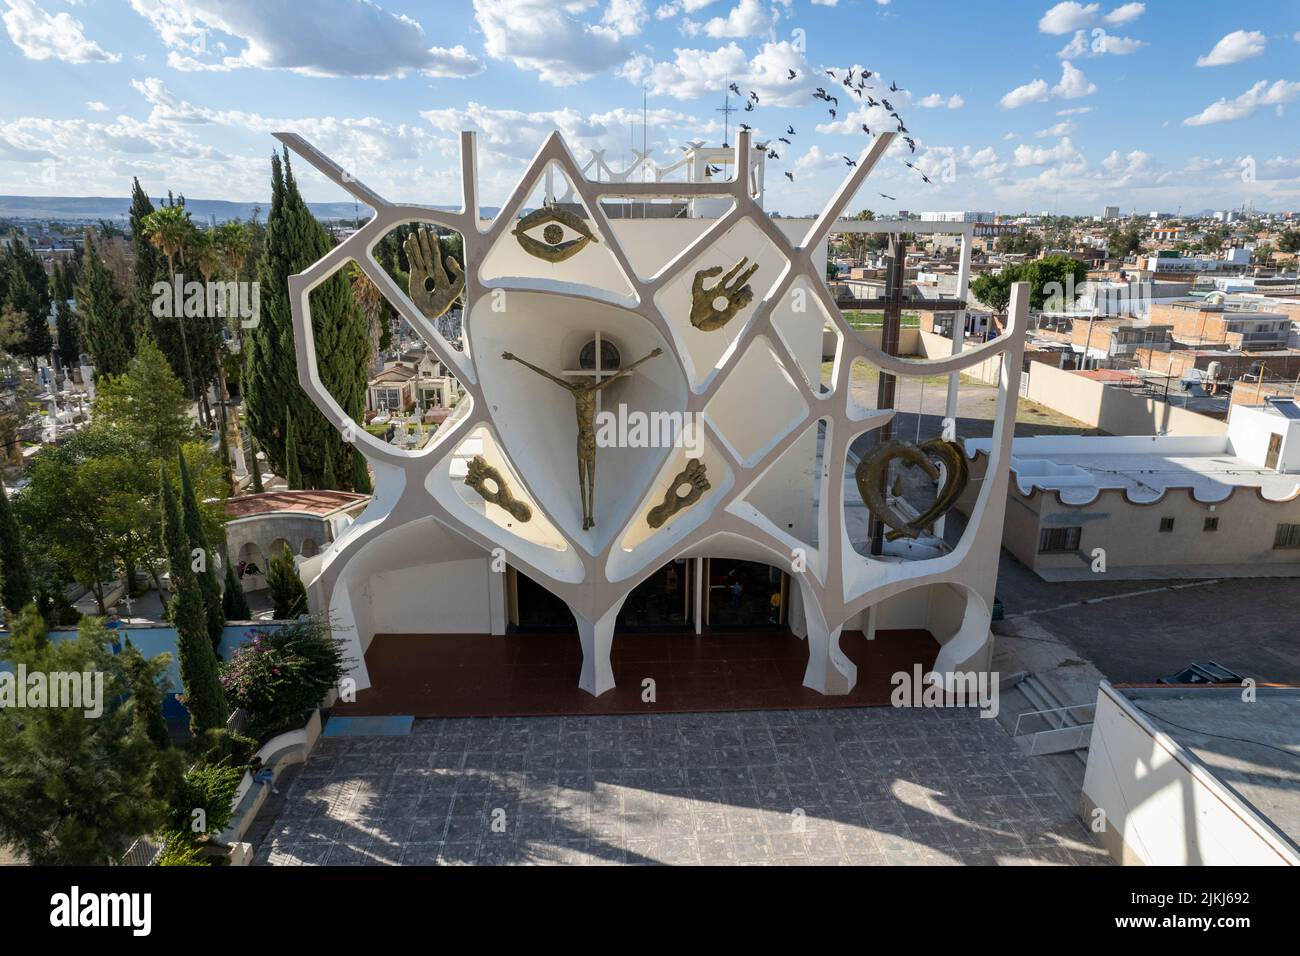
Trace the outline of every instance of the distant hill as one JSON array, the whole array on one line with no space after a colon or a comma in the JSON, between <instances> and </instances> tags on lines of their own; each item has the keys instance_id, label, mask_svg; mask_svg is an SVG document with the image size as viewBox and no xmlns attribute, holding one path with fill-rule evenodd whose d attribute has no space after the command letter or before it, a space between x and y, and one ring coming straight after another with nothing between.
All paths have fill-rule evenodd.
<instances>
[{"instance_id":1,"label":"distant hill","mask_svg":"<svg viewBox=\"0 0 1300 956\"><path fill-rule=\"evenodd\" d=\"M130 201L129 197L56 197L0 196L0 218L96 222L101 219L112 221L126 219L129 213ZM206 223L213 215L219 223L231 219L251 219L255 207L261 207L260 219L265 220L270 204L269 199L263 202L242 202L186 198L186 207L198 223ZM367 205L348 202L308 203L317 219L350 219L359 214L365 218L372 212ZM162 201L154 198L155 206Z\"/></svg>"},{"instance_id":2,"label":"distant hill","mask_svg":"<svg viewBox=\"0 0 1300 956\"><path fill-rule=\"evenodd\" d=\"M124 221L129 215L130 200L126 197L58 197L0 196L0 219L49 220L72 222ZM232 219L250 220L255 207L261 207L260 218L265 221L270 205L269 199L263 202L244 202L186 198L186 207L198 224L207 224L213 216L218 223ZM373 212L367 205L344 202L307 203L310 209L319 220L350 220L356 217L369 218ZM481 207L482 217L491 218L498 213L499 207ZM449 211L459 207L432 204L431 209ZM154 198L155 207L161 203L160 199Z\"/></svg>"}]
</instances>

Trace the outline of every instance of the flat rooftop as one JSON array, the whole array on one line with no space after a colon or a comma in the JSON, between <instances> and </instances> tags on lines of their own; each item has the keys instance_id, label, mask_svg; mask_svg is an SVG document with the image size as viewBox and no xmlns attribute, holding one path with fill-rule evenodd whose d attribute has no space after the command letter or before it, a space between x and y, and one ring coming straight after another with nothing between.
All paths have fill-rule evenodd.
<instances>
[{"instance_id":1,"label":"flat rooftop","mask_svg":"<svg viewBox=\"0 0 1300 956\"><path fill-rule=\"evenodd\" d=\"M1171 489L1190 489L1199 502L1223 501L1238 487L1257 489L1267 500L1283 500L1300 493L1300 474L1281 474L1261 467L1231 453L1226 437L1047 436L1013 440L1011 474L1022 494L1030 494L1034 488L1059 492L1062 503L1080 505L1091 503L1103 489L1123 489L1132 502L1154 502ZM990 453L991 439L967 439L967 454Z\"/></svg>"},{"instance_id":2,"label":"flat rooftop","mask_svg":"<svg viewBox=\"0 0 1300 956\"><path fill-rule=\"evenodd\" d=\"M1243 701L1243 689L1237 686L1145 687L1116 687L1151 723L1183 747L1219 781L1262 816L1282 838L1300 851L1300 687L1257 687L1255 701Z\"/></svg>"}]
</instances>

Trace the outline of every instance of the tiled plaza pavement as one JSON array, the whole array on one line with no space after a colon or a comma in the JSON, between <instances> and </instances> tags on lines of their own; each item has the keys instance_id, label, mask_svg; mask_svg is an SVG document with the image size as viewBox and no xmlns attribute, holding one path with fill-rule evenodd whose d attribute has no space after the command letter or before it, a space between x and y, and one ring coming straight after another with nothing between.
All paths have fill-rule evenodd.
<instances>
[{"instance_id":1,"label":"tiled plaza pavement","mask_svg":"<svg viewBox=\"0 0 1300 956\"><path fill-rule=\"evenodd\" d=\"M901 710L881 708L612 716L436 719L417 721L410 737L324 737L285 794L285 804L254 861L282 865L597 863L734 864L1071 864L1107 862L1069 805L1055 793L999 725L969 710Z\"/></svg>"}]
</instances>

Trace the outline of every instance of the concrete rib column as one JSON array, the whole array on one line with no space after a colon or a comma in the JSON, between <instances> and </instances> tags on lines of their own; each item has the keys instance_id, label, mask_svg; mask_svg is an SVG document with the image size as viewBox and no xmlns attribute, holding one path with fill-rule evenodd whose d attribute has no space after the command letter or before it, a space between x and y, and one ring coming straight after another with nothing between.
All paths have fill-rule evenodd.
<instances>
[{"instance_id":1,"label":"concrete rib column","mask_svg":"<svg viewBox=\"0 0 1300 956\"><path fill-rule=\"evenodd\" d=\"M611 655L615 624L623 602L621 600L594 623L574 611L574 615L578 628L583 657L579 688L596 697L616 687L612 670Z\"/></svg>"},{"instance_id":2,"label":"concrete rib column","mask_svg":"<svg viewBox=\"0 0 1300 956\"><path fill-rule=\"evenodd\" d=\"M821 609L814 595L803 591L809 658L803 685L825 695L841 695L849 693L857 683L857 666L845 656L838 645L842 627L828 628ZM806 586L801 582L801 590Z\"/></svg>"}]
</instances>

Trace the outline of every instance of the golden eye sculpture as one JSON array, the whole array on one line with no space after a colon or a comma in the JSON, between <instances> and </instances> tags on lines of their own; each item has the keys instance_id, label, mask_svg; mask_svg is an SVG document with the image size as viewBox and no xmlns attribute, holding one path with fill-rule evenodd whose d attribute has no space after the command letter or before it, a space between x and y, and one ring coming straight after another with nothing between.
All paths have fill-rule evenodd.
<instances>
[{"instance_id":1,"label":"golden eye sculpture","mask_svg":"<svg viewBox=\"0 0 1300 956\"><path fill-rule=\"evenodd\" d=\"M598 241L581 217L567 210L555 207L543 207L521 218L511 231L524 251L533 256L553 264L565 261L578 253L589 243ZM527 233L539 226L543 226L540 240ZM577 237L566 241L564 226L576 233Z\"/></svg>"}]
</instances>

